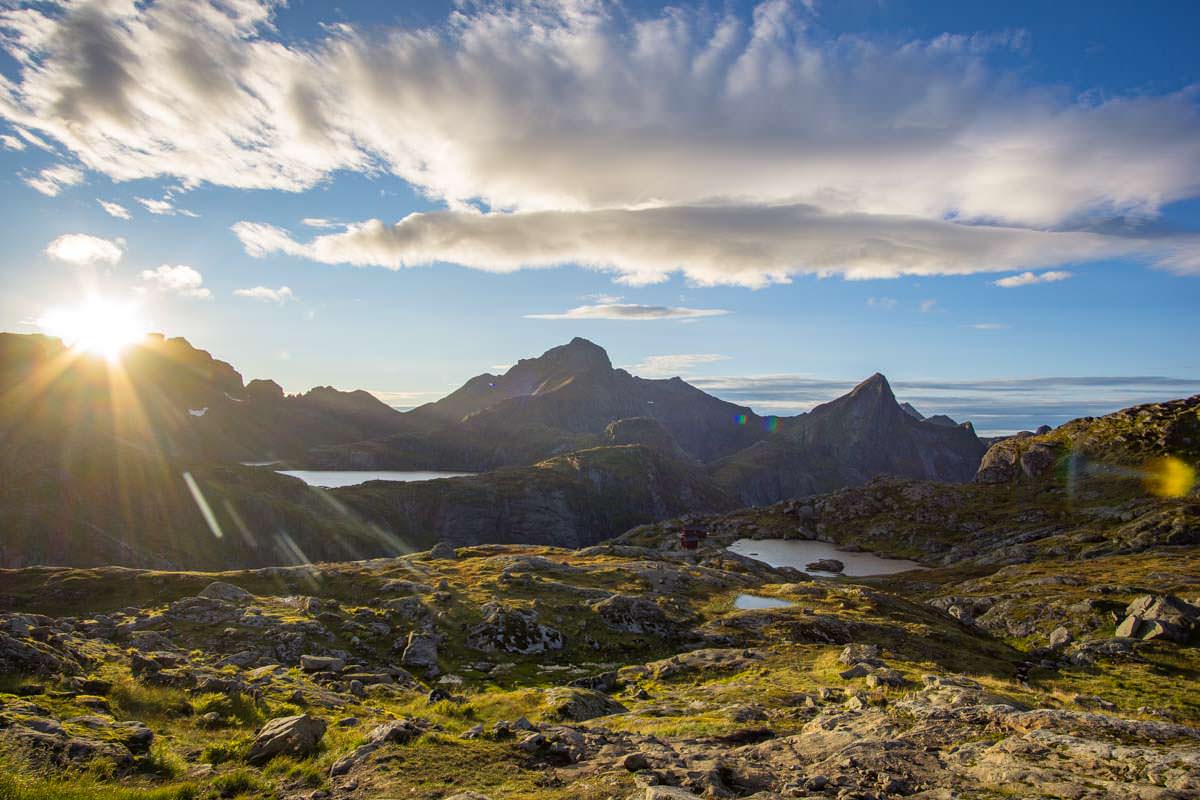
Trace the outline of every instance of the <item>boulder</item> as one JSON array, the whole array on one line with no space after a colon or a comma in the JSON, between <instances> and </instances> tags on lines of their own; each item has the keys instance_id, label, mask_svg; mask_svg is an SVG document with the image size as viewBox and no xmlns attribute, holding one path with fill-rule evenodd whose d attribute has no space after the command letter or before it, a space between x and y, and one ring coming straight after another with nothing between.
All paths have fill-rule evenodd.
<instances>
[{"instance_id":1,"label":"boulder","mask_svg":"<svg viewBox=\"0 0 1200 800\"><path fill-rule=\"evenodd\" d=\"M401 658L401 662L403 666L428 672L436 672L438 667L438 641L435 636L414 631L409 634Z\"/></svg>"},{"instance_id":2,"label":"boulder","mask_svg":"<svg viewBox=\"0 0 1200 800\"><path fill-rule=\"evenodd\" d=\"M547 716L563 721L580 722L598 717L627 712L629 710L601 692L591 689L572 687L558 687L547 692L545 703L547 710Z\"/></svg>"},{"instance_id":3,"label":"boulder","mask_svg":"<svg viewBox=\"0 0 1200 800\"><path fill-rule=\"evenodd\" d=\"M1059 649L1069 644L1073 641L1073 637L1069 630L1063 626L1059 626L1049 635L1049 646L1055 649Z\"/></svg>"},{"instance_id":4,"label":"boulder","mask_svg":"<svg viewBox=\"0 0 1200 800\"><path fill-rule=\"evenodd\" d=\"M315 752L326 729L326 721L305 714L296 716L277 718L268 721L260 730L252 743L246 759L251 765L262 765L278 755L307 756Z\"/></svg>"},{"instance_id":5,"label":"boulder","mask_svg":"<svg viewBox=\"0 0 1200 800\"><path fill-rule=\"evenodd\" d=\"M817 560L806 564L806 570L836 573L840 573L844 571L845 566L843 562L836 559L827 558Z\"/></svg>"},{"instance_id":6,"label":"boulder","mask_svg":"<svg viewBox=\"0 0 1200 800\"><path fill-rule=\"evenodd\" d=\"M247 602L253 599L253 595L241 587L225 582L217 581L211 583L198 593L197 597L220 600L234 603Z\"/></svg>"},{"instance_id":7,"label":"boulder","mask_svg":"<svg viewBox=\"0 0 1200 800\"><path fill-rule=\"evenodd\" d=\"M1118 636L1133 636L1145 639L1159 638L1182 644L1187 643L1200 627L1200 608L1171 595L1153 595L1147 594L1135 598L1126 609L1126 619L1122 626L1132 618L1139 621L1128 633L1121 633L1118 628Z\"/></svg>"},{"instance_id":8,"label":"boulder","mask_svg":"<svg viewBox=\"0 0 1200 800\"><path fill-rule=\"evenodd\" d=\"M341 672L345 666L345 661L340 658L329 656L305 655L300 655L300 666L302 670L309 672Z\"/></svg>"},{"instance_id":9,"label":"boulder","mask_svg":"<svg viewBox=\"0 0 1200 800\"><path fill-rule=\"evenodd\" d=\"M667 635L671 629L670 623L663 611L652 599L635 595L617 594L592 604L591 609L598 614L607 627L613 630L627 633L642 634Z\"/></svg>"},{"instance_id":10,"label":"boulder","mask_svg":"<svg viewBox=\"0 0 1200 800\"><path fill-rule=\"evenodd\" d=\"M432 559L453 560L457 558L457 553L455 548L449 543L444 541L440 541L428 552L428 557Z\"/></svg>"},{"instance_id":11,"label":"boulder","mask_svg":"<svg viewBox=\"0 0 1200 800\"><path fill-rule=\"evenodd\" d=\"M495 602L483 605L484 619L468 631L466 643L469 648L485 652L499 652L519 654L534 654L563 649L564 643L563 635L555 629L539 623L536 612L531 609L523 609L507 607Z\"/></svg>"}]
</instances>

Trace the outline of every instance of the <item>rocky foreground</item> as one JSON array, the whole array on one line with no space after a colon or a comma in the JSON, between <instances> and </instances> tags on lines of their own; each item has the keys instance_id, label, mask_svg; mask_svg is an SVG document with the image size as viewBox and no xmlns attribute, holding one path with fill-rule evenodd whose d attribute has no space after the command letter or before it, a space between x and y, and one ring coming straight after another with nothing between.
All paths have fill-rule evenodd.
<instances>
[{"instance_id":1,"label":"rocky foreground","mask_svg":"<svg viewBox=\"0 0 1200 800\"><path fill-rule=\"evenodd\" d=\"M213 574L47 568L3 572L0 625L0 798L427 798L950 797L1187 798L1200 794L1200 663L1194 643L1200 609L1177 597L1107 594L1116 608L1132 604L1133 628L1125 618L1034 648L900 593L770 567L714 547L689 553L613 545L575 551L522 547L441 548L399 559ZM1044 564L1034 582L1043 597L1074 586L1069 564L1049 579ZM734 598L747 592L791 605L738 611Z\"/></svg>"}]
</instances>

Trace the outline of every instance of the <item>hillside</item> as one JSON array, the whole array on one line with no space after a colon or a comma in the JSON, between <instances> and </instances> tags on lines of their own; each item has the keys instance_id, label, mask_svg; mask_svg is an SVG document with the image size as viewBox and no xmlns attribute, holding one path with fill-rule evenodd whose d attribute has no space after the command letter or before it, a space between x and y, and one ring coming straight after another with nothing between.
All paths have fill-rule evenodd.
<instances>
[{"instance_id":1,"label":"hillside","mask_svg":"<svg viewBox=\"0 0 1200 800\"><path fill-rule=\"evenodd\" d=\"M458 546L487 543L521 543L580 548L609 539L635 526L693 511L731 510L735 505L699 468L642 444L623 444L579 450L525 467L508 467L475 476L406 483L376 481L332 491L334 497L364 519L414 547L427 547L442 539Z\"/></svg>"}]
</instances>

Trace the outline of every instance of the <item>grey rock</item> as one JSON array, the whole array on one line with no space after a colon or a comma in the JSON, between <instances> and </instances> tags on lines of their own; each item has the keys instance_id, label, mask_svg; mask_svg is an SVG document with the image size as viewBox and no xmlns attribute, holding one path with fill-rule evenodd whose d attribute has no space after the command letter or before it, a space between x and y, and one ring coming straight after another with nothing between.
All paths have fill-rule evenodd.
<instances>
[{"instance_id":1,"label":"grey rock","mask_svg":"<svg viewBox=\"0 0 1200 800\"><path fill-rule=\"evenodd\" d=\"M252 743L246 758L247 762L254 765L262 765L278 755L307 756L316 751L318 745L326 730L326 723L322 719L303 714L295 716L271 719L260 729Z\"/></svg>"},{"instance_id":2,"label":"grey rock","mask_svg":"<svg viewBox=\"0 0 1200 800\"><path fill-rule=\"evenodd\" d=\"M198 597L221 600L234 603L248 602L253 600L253 595L241 587L225 582L217 581L211 583L198 593Z\"/></svg>"}]
</instances>

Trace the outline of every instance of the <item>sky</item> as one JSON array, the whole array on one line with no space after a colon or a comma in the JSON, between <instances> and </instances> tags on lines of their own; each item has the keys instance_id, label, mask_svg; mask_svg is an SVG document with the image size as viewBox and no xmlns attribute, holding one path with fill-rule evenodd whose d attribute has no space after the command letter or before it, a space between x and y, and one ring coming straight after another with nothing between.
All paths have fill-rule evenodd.
<instances>
[{"instance_id":1,"label":"sky","mask_svg":"<svg viewBox=\"0 0 1200 800\"><path fill-rule=\"evenodd\" d=\"M120 309L118 322L183 336L252 377L272 377L293 393L318 385L366 389L400 408L437 398L479 372L495 371L580 335L606 347L615 365L652 378L679 374L706 390L769 414L803 412L879 370L919 410L972 420L982 433L1009 432L1200 391L1200 63L1192 38L1200 17L1193 3L983 3L871 0L657 4L645 2L392 3L231 0L166 3L110 1L0 3L0 282L0 331L34 332L95 296Z\"/></svg>"}]
</instances>

